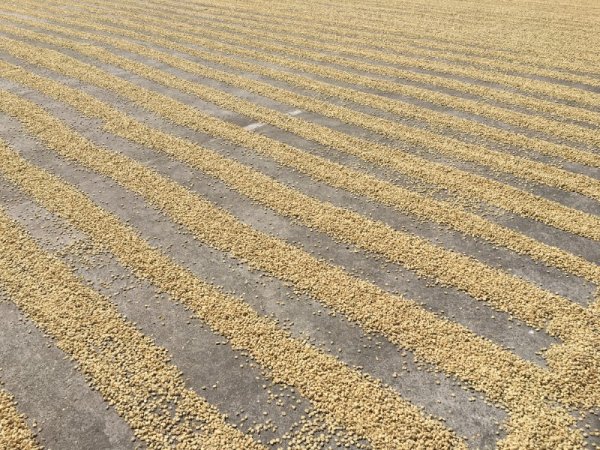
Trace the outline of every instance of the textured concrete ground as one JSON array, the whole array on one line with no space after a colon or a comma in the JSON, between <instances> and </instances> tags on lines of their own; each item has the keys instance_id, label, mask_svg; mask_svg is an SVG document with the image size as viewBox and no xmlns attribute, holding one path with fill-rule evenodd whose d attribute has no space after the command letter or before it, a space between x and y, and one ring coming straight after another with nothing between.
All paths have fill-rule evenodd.
<instances>
[{"instance_id":1,"label":"textured concrete ground","mask_svg":"<svg viewBox=\"0 0 600 450\"><path fill-rule=\"evenodd\" d=\"M594 58L599 33L579 31L600 12L577 1L569 12L527 2L513 4L506 15L492 2L467 6L457 3L362 3L294 2L264 10L262 2L160 2L10 2L0 6L0 247L0 384L15 406L0 410L0 449L41 445L50 449L197 448L202 441L221 448L459 448L570 448L600 446L598 404L600 397L600 244L600 68ZM477 16L516 33L507 41L481 31ZM572 32L573 58L543 28ZM124 242L137 242L149 248L130 255ZM63 268L78 277L63 284ZM468 31L452 34L451 22ZM519 42L528 29L536 39ZM25 259L17 255L35 245ZM77 315L88 306L92 316Z\"/></svg>"}]
</instances>

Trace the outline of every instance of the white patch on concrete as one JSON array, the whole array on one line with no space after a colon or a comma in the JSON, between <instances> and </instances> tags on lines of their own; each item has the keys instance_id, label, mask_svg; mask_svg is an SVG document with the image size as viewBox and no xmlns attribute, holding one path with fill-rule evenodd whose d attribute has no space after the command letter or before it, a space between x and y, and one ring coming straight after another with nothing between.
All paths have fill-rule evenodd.
<instances>
[{"instance_id":1,"label":"white patch on concrete","mask_svg":"<svg viewBox=\"0 0 600 450\"><path fill-rule=\"evenodd\" d=\"M297 109L295 110L294 110L288 113L288 115L293 116L295 116L302 113L304 111Z\"/></svg>"},{"instance_id":2,"label":"white patch on concrete","mask_svg":"<svg viewBox=\"0 0 600 450\"><path fill-rule=\"evenodd\" d=\"M243 127L245 130L252 131L261 127L265 125L264 123L256 122L258 123L253 123Z\"/></svg>"}]
</instances>

